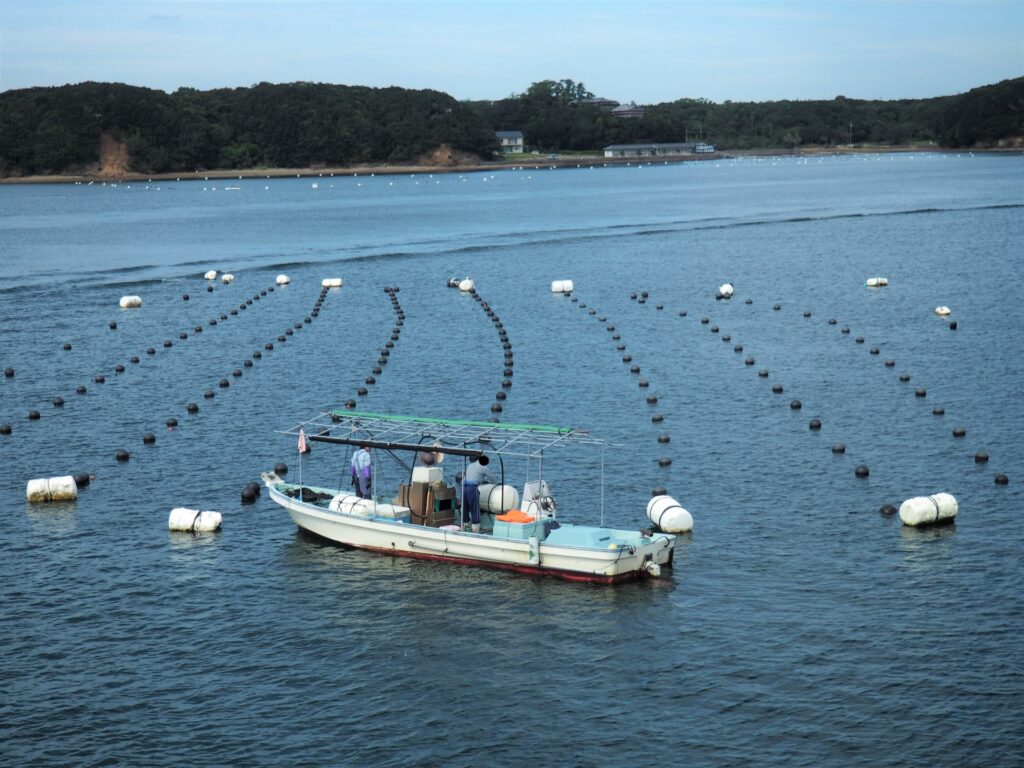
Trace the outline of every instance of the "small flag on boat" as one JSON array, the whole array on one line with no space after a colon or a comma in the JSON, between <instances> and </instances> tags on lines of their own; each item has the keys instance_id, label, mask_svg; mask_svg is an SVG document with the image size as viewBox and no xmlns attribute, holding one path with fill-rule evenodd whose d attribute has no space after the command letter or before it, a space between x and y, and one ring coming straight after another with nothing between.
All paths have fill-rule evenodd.
<instances>
[{"instance_id":1,"label":"small flag on boat","mask_svg":"<svg viewBox=\"0 0 1024 768\"><path fill-rule=\"evenodd\" d=\"M305 435L304 430L300 429L298 440L298 450L299 454L304 454L309 452L309 448L307 444Z\"/></svg>"}]
</instances>

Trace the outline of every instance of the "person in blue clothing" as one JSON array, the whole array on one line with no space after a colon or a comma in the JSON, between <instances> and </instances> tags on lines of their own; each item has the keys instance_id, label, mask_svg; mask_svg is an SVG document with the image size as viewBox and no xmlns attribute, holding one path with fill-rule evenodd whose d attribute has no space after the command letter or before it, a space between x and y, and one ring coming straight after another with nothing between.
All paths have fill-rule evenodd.
<instances>
[{"instance_id":1,"label":"person in blue clothing","mask_svg":"<svg viewBox=\"0 0 1024 768\"><path fill-rule=\"evenodd\" d=\"M354 452L350 462L350 468L352 481L352 485L355 487L360 498L367 499L371 498L372 466L368 447L360 447Z\"/></svg>"},{"instance_id":2,"label":"person in blue clothing","mask_svg":"<svg viewBox=\"0 0 1024 768\"><path fill-rule=\"evenodd\" d=\"M489 459L487 455L483 455L468 465L463 481L462 510L462 522L471 521L473 533L480 533L480 517L479 494L478 486L485 483L496 484L497 480L488 470Z\"/></svg>"}]
</instances>

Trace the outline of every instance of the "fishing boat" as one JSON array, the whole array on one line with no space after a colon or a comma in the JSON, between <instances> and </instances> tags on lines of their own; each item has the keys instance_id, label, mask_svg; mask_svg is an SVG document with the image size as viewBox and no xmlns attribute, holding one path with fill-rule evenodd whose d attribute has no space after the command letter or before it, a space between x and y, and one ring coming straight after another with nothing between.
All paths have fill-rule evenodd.
<instances>
[{"instance_id":1,"label":"fishing boat","mask_svg":"<svg viewBox=\"0 0 1024 768\"><path fill-rule=\"evenodd\" d=\"M299 529L343 546L392 555L504 570L524 574L554 576L569 580L609 584L644 577L656 577L672 566L676 536L645 520L648 526L627 530L603 526L603 485L601 491L601 526L573 524L557 520L556 503L544 478L544 462L560 450L578 446L601 450L602 481L605 442L578 428L414 417L343 410L324 412L283 432L300 441L299 483L290 483L271 471L262 475L271 499L286 509ZM397 463L402 474L393 493L361 498L349 488L303 484L301 464L302 451L307 442L372 449L374 483L382 456ZM498 483L479 485L481 520L478 533L462 522L459 487L467 463L487 454ZM524 464L522 491L506 483L515 466ZM444 472L462 466L449 485Z\"/></svg>"}]
</instances>

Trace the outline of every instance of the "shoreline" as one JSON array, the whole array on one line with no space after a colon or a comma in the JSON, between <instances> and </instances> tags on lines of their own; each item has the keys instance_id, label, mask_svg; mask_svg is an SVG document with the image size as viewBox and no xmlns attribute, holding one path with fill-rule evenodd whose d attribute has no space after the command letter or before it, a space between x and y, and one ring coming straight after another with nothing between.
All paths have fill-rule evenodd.
<instances>
[{"instance_id":1,"label":"shoreline","mask_svg":"<svg viewBox=\"0 0 1024 768\"><path fill-rule=\"evenodd\" d=\"M100 182L108 183L269 178L306 178L383 175L473 173L531 167L535 169L555 167L567 168L596 165L628 165L658 161L670 163L702 162L747 157L814 157L859 154L927 152L965 154L998 154L1021 153L1019 148L950 149L932 146L858 146L854 147L806 148L797 150L771 149L736 150L710 153L706 155L669 155L609 158L599 154L560 156L550 159L545 155L537 155L536 159L508 162L501 160L451 165L416 164L412 165L374 164L310 168L271 168L225 169L184 172L104 174L100 173L62 174L0 178L0 184L62 184Z\"/></svg>"}]
</instances>

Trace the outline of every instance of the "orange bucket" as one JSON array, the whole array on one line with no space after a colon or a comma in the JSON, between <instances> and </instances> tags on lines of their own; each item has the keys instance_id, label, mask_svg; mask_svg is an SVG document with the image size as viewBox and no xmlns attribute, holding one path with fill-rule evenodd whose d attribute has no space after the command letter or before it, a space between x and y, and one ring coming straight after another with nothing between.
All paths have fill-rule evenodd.
<instances>
[{"instance_id":1,"label":"orange bucket","mask_svg":"<svg viewBox=\"0 0 1024 768\"><path fill-rule=\"evenodd\" d=\"M495 519L500 521L514 523L530 523L535 521L535 518L517 509L513 509L502 515L496 517Z\"/></svg>"}]
</instances>

